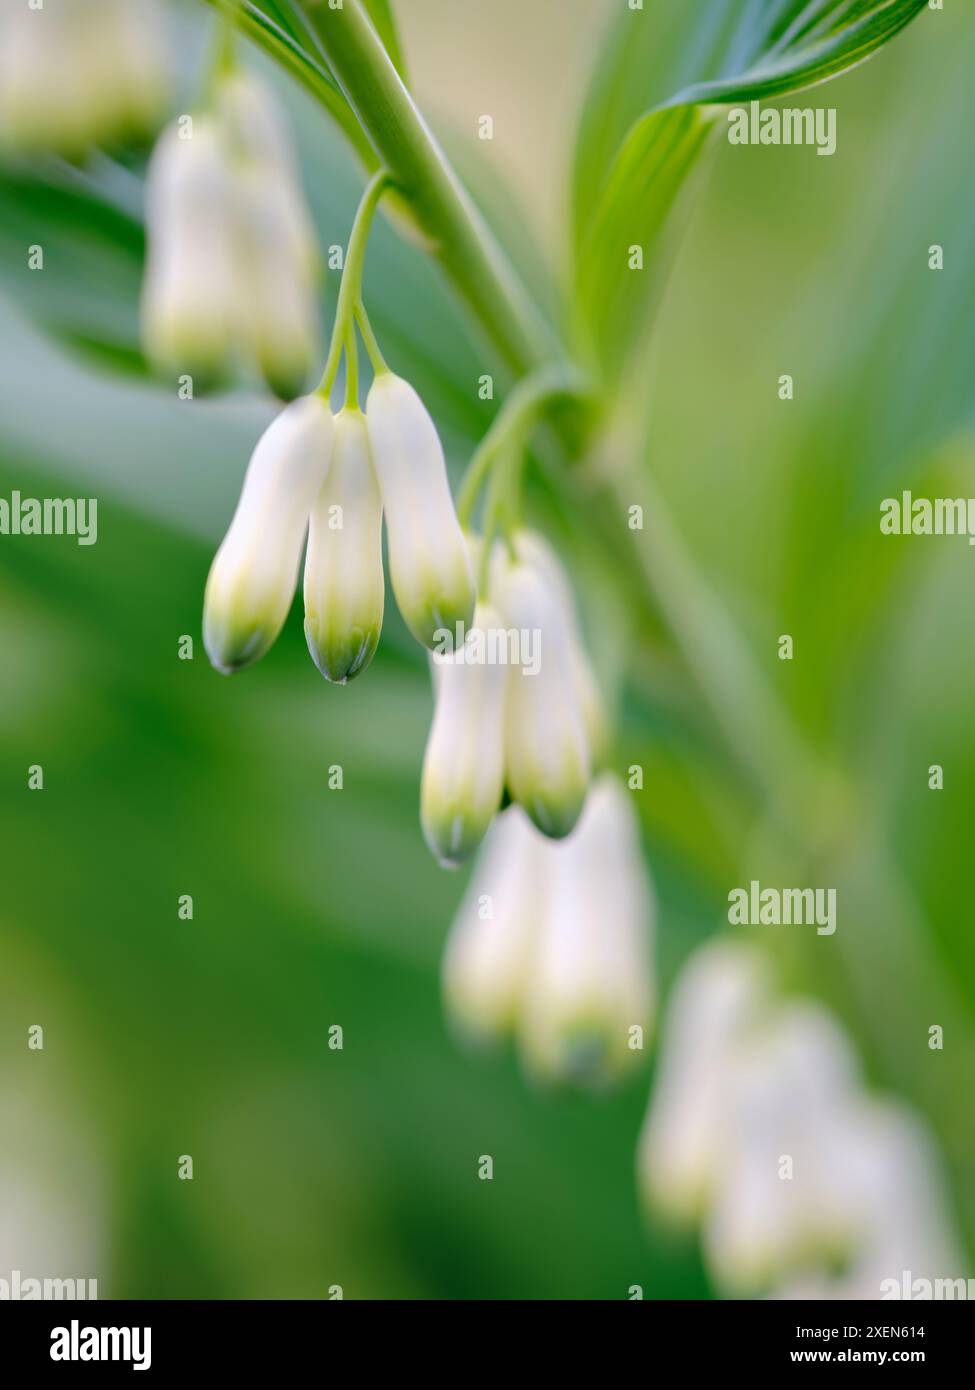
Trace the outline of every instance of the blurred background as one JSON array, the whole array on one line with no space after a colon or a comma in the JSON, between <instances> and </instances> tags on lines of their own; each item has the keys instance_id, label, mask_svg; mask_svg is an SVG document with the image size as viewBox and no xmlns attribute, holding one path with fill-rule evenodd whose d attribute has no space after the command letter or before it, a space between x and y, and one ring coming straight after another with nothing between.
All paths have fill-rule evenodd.
<instances>
[{"instance_id":1,"label":"blurred background","mask_svg":"<svg viewBox=\"0 0 975 1390\"><path fill-rule=\"evenodd\" d=\"M325 1297L336 1283L348 1298L591 1298L711 1296L694 1237L647 1225L634 1190L634 1150L653 1067L599 1100L541 1094L527 1086L512 1055L470 1056L447 1034L439 994L439 954L467 875L439 871L420 838L417 785L431 707L427 665L390 603L375 665L348 689L328 688L309 661L297 611L269 657L232 681L209 668L199 637L203 585L256 438L277 407L247 390L185 402L147 371L138 344L142 155L130 153L77 170L0 167L0 495L98 497L98 544L80 548L71 538L0 536L0 1278L9 1270L98 1278L100 1297ZM764 787L721 733L721 690L702 699L687 656L634 574L602 590L610 558L597 535L572 535L590 627L607 598L625 610L627 662L619 690L619 765L647 768L640 810L660 900L657 958L663 996L687 955L722 924L729 890L789 853L787 823L802 824L805 850L839 892L838 933L741 929L771 947L787 986L826 1000L852 1033L872 1087L910 1100L929 1120L941 1148L959 1237L970 1251L975 1230L975 947L971 923L975 657L974 554L962 539L880 537L879 500L909 487L924 496L974 496L975 188L968 177L975 104L970 76L975 17L958 7L923 17L877 58L816 96L838 109L838 153L715 147L645 360L631 365L651 410L644 459L702 584L719 593L819 770L815 805L769 746ZM564 272L568 169L590 68L618 0L507 0L484 6L415 0L397 7L414 93L525 275L545 298ZM366 270L367 299L389 361L424 395L458 472L497 409L476 395L484 360L452 296L424 255L379 223ZM310 98L254 52L293 117L305 185L324 247L345 241L362 182L339 134ZM171 4L178 112L199 80L212 16L205 5ZM778 401L776 383L788 371L797 383L792 408ZM494 115L495 141L475 139L480 115ZM794 635L795 660L777 660L779 634ZM494 1155L495 1181L476 1180L482 1153ZM928 270L930 244L945 246L945 271ZM531 499L540 516L555 507L539 482ZM27 1029L44 1025L44 1051L27 1050ZM44 245L44 271L27 270L30 245ZM44 766L44 791L27 790L30 765ZM194 1181L176 1179L180 1155L193 1156ZM328 789L328 767L343 765L344 789ZM944 766L944 791L928 790L933 763ZM945 1028L943 1051L926 1045L933 1024ZM181 894L193 895L193 920L176 915ZM344 1028L344 1050L328 1048L332 1024ZM194 659L178 659L182 635L194 637Z\"/></svg>"}]
</instances>

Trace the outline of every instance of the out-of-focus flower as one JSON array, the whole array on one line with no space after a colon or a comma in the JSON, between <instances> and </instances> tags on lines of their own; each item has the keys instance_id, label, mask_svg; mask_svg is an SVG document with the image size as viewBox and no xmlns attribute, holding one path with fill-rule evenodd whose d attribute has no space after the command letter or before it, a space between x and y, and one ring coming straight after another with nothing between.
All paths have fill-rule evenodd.
<instances>
[{"instance_id":1,"label":"out-of-focus flower","mask_svg":"<svg viewBox=\"0 0 975 1390\"><path fill-rule=\"evenodd\" d=\"M652 1203L686 1222L699 1218L713 1193L722 1151L719 1130L727 1059L762 1004L768 986L764 964L760 953L718 942L697 952L681 975L670 1002L660 1046L660 1057L653 1099L640 1142L640 1168L643 1190Z\"/></svg>"},{"instance_id":2,"label":"out-of-focus flower","mask_svg":"<svg viewBox=\"0 0 975 1390\"><path fill-rule=\"evenodd\" d=\"M162 370L191 375L200 390L211 386L227 371L234 348L240 316L237 306L236 261L226 250L232 239L231 216L231 183L217 124L202 117L193 122L192 138L184 139L175 123L162 132L152 156L146 180L146 217L150 232L142 311L143 335L147 352Z\"/></svg>"},{"instance_id":3,"label":"out-of-focus flower","mask_svg":"<svg viewBox=\"0 0 975 1390\"><path fill-rule=\"evenodd\" d=\"M470 658L477 636L501 628L500 615L487 603L478 604L467 641L435 659L435 712L425 754L421 786L421 821L428 845L442 864L454 865L462 861L478 846L501 804L504 782L504 746L503 737L504 691L508 671L504 665Z\"/></svg>"},{"instance_id":4,"label":"out-of-focus flower","mask_svg":"<svg viewBox=\"0 0 975 1390\"><path fill-rule=\"evenodd\" d=\"M827 1011L812 1003L784 1004L772 1023L758 1027L732 1058L719 1099L721 1151L713 1204L704 1222L704 1244L709 1265L721 1287L746 1291L768 1287L790 1270L807 1264L828 1266L844 1259L861 1237L859 1193L849 1174L856 1113L861 1104L856 1063L847 1039Z\"/></svg>"},{"instance_id":5,"label":"out-of-focus flower","mask_svg":"<svg viewBox=\"0 0 975 1390\"><path fill-rule=\"evenodd\" d=\"M492 595L507 625L519 631L540 634L541 650L537 671L513 666L508 682L505 717L505 749L506 781L513 798L520 803L544 835L565 837L576 825L585 800L591 769L590 751L583 713L573 684L572 633L561 603L535 567L521 562L508 565L496 583L492 578Z\"/></svg>"},{"instance_id":6,"label":"out-of-focus flower","mask_svg":"<svg viewBox=\"0 0 975 1390\"><path fill-rule=\"evenodd\" d=\"M445 954L444 984L447 1007L462 1030L497 1038L516 1033L527 1070L539 1080L598 1087L614 1079L640 1056L652 1010L653 980L650 953L654 919L654 895L641 854L633 809L622 786L607 773L597 782L576 831L558 844L538 832L517 805L503 812L492 825L474 867L470 887L451 930Z\"/></svg>"},{"instance_id":7,"label":"out-of-focus flower","mask_svg":"<svg viewBox=\"0 0 975 1390\"><path fill-rule=\"evenodd\" d=\"M519 1031L523 1055L530 1071L544 1080L598 1085L614 1078L640 1055L652 1013L652 972L648 944L655 922L655 900L642 857L635 814L630 797L616 778L607 774L595 781L576 829L568 839L557 843L545 842L542 852L548 862L547 894L532 953Z\"/></svg>"},{"instance_id":8,"label":"out-of-focus flower","mask_svg":"<svg viewBox=\"0 0 975 1390\"><path fill-rule=\"evenodd\" d=\"M304 577L305 633L311 655L325 678L341 685L359 674L372 660L382 629L384 594L381 529L382 505L370 457L368 435L364 418L358 410L344 409L336 416L332 462L311 512Z\"/></svg>"},{"instance_id":9,"label":"out-of-focus flower","mask_svg":"<svg viewBox=\"0 0 975 1390\"><path fill-rule=\"evenodd\" d=\"M442 971L444 995L448 1013L461 1032L481 1042L496 1041L514 1032L523 1002L529 960L544 899L545 843L519 807L510 807L494 820L473 867L470 882L448 937Z\"/></svg>"},{"instance_id":10,"label":"out-of-focus flower","mask_svg":"<svg viewBox=\"0 0 975 1390\"><path fill-rule=\"evenodd\" d=\"M668 1015L658 1077L638 1151L638 1174L645 1197L672 1216L701 1221L706 1263L719 1288L737 1294L765 1292L780 1297L881 1297L880 1280L908 1269L958 1270L933 1160L917 1119L864 1093L849 1040L831 1015L817 1003L777 999L759 952L721 941L701 949L686 968Z\"/></svg>"},{"instance_id":11,"label":"out-of-focus flower","mask_svg":"<svg viewBox=\"0 0 975 1390\"><path fill-rule=\"evenodd\" d=\"M937 1282L969 1278L970 1268L954 1237L937 1150L925 1123L905 1105L864 1098L851 1120L842 1174L855 1205L858 1237L844 1270L806 1271L777 1286L774 1297L796 1299L936 1298Z\"/></svg>"},{"instance_id":12,"label":"out-of-focus flower","mask_svg":"<svg viewBox=\"0 0 975 1390\"><path fill-rule=\"evenodd\" d=\"M210 570L204 604L204 641L212 664L223 673L235 672L259 659L279 635L294 595L307 523L330 465L335 424L329 407L319 395L294 401L269 426L254 449L235 516Z\"/></svg>"},{"instance_id":13,"label":"out-of-focus flower","mask_svg":"<svg viewBox=\"0 0 975 1390\"><path fill-rule=\"evenodd\" d=\"M51 152L70 158L81 158L92 145L148 134L162 117L168 90L168 75L161 9L156 0L46 0L42 7L30 6L26 0L6 0L0 12L0 147L32 154Z\"/></svg>"},{"instance_id":14,"label":"out-of-focus flower","mask_svg":"<svg viewBox=\"0 0 975 1390\"><path fill-rule=\"evenodd\" d=\"M454 635L459 625L466 631L473 619L476 591L469 553L451 498L442 447L434 424L412 385L388 371L377 374L368 395L366 411L373 460L382 494L386 520L391 584L400 610L409 629L419 642L433 651L443 640L444 634Z\"/></svg>"},{"instance_id":15,"label":"out-of-focus flower","mask_svg":"<svg viewBox=\"0 0 975 1390\"><path fill-rule=\"evenodd\" d=\"M143 308L145 348L162 371L193 374L202 368L204 388L237 365L256 367L277 395L288 400L304 389L318 346L316 291L320 262L285 121L270 90L252 74L234 71L219 77L211 111L188 122L182 117L163 132L147 176L147 226L149 249Z\"/></svg>"}]
</instances>

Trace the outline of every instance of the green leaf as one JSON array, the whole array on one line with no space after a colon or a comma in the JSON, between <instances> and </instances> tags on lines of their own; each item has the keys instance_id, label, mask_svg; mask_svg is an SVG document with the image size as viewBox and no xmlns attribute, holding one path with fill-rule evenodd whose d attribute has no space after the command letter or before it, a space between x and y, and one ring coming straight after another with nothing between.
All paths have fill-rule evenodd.
<instances>
[{"instance_id":1,"label":"green leaf","mask_svg":"<svg viewBox=\"0 0 975 1390\"><path fill-rule=\"evenodd\" d=\"M667 105L704 102L723 103L777 96L821 83L863 62L905 27L926 5L926 0L814 0L803 6L792 0L791 9L799 12L793 20L745 70L715 80L696 82L676 93Z\"/></svg>"},{"instance_id":2,"label":"green leaf","mask_svg":"<svg viewBox=\"0 0 975 1390\"><path fill-rule=\"evenodd\" d=\"M661 272L668 259L671 213L710 130L712 122L692 105L650 113L634 125L616 157L577 261L576 293L577 333L593 361L608 374L614 372L630 346L637 324L646 318L649 306L664 278ZM631 264L637 248L643 261L638 267Z\"/></svg>"},{"instance_id":3,"label":"green leaf","mask_svg":"<svg viewBox=\"0 0 975 1390\"><path fill-rule=\"evenodd\" d=\"M573 195L575 326L577 344L608 374L616 372L643 331L659 298L673 243L671 217L684 184L703 149L710 117L695 107L776 96L821 82L862 62L909 23L924 6L926 0L715 0L704 9L663 0L651 10L624 12L613 27L585 109L577 146ZM645 266L637 279L627 252L633 245L641 247Z\"/></svg>"}]
</instances>

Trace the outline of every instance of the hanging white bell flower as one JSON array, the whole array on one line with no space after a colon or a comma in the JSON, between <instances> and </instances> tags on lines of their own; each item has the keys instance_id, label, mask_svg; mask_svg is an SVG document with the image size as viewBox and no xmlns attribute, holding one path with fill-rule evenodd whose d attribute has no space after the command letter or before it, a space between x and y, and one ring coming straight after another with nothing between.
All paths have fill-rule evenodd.
<instances>
[{"instance_id":1,"label":"hanging white bell flower","mask_svg":"<svg viewBox=\"0 0 975 1390\"><path fill-rule=\"evenodd\" d=\"M495 1041L513 1032L522 1004L530 953L544 898L546 868L543 841L519 807L511 806L494 819L475 862L468 888L448 935L442 973L446 1009L460 1032L481 1042Z\"/></svg>"},{"instance_id":2,"label":"hanging white bell flower","mask_svg":"<svg viewBox=\"0 0 975 1390\"><path fill-rule=\"evenodd\" d=\"M306 206L287 126L269 87L248 73L232 72L219 77L211 114L178 119L161 135L147 178L148 258L143 321L147 352L164 372L188 372L204 389L236 366L256 368L279 397L290 399L303 390L318 352L317 288L320 264L312 223Z\"/></svg>"},{"instance_id":3,"label":"hanging white bell flower","mask_svg":"<svg viewBox=\"0 0 975 1390\"><path fill-rule=\"evenodd\" d=\"M519 1036L528 1071L543 1080L601 1087L646 1056L643 1045L651 1023L653 988L650 950L655 918L654 894L641 849L638 827L631 799L617 778L607 773L594 782L578 825L565 841L543 841L542 850L547 867L545 897L530 962L520 1018Z\"/></svg>"},{"instance_id":4,"label":"hanging white bell flower","mask_svg":"<svg viewBox=\"0 0 975 1390\"><path fill-rule=\"evenodd\" d=\"M291 200L267 180L264 165L250 164L234 170L234 210L238 272L237 301L242 332L251 358L274 393L282 399L292 399L304 389L318 354L319 344L315 282L306 269L301 232L293 225Z\"/></svg>"},{"instance_id":5,"label":"hanging white bell flower","mask_svg":"<svg viewBox=\"0 0 975 1390\"><path fill-rule=\"evenodd\" d=\"M381 527L382 505L371 461L366 421L358 410L344 409L336 416L332 462L311 512L304 576L305 634L311 655L325 678L341 685L359 674L372 661L382 629L384 598Z\"/></svg>"},{"instance_id":6,"label":"hanging white bell flower","mask_svg":"<svg viewBox=\"0 0 975 1390\"><path fill-rule=\"evenodd\" d=\"M504 701L508 666L489 659L491 634L502 631L501 615L487 603L479 603L464 643L441 656L434 656L435 712L425 754L421 786L421 820L427 843L441 863L452 866L460 863L476 849L501 805L504 782Z\"/></svg>"},{"instance_id":7,"label":"hanging white bell flower","mask_svg":"<svg viewBox=\"0 0 975 1390\"><path fill-rule=\"evenodd\" d=\"M638 1151L638 1167L641 1190L648 1204L681 1221L698 1220L712 1197L723 1153L721 1132L722 1092L727 1078L726 1061L765 1002L768 989L766 966L758 952L722 941L705 946L692 957L679 978L666 1017L655 1084Z\"/></svg>"},{"instance_id":8,"label":"hanging white bell flower","mask_svg":"<svg viewBox=\"0 0 975 1390\"><path fill-rule=\"evenodd\" d=\"M29 5L26 0L6 0L0 12L0 145L28 153L54 152L69 158L81 158L92 145L147 134L161 118L169 86L161 10L155 0L46 0L42 6Z\"/></svg>"},{"instance_id":9,"label":"hanging white bell flower","mask_svg":"<svg viewBox=\"0 0 975 1390\"><path fill-rule=\"evenodd\" d=\"M233 252L233 189L222 147L220 131L212 121L199 117L186 127L175 121L161 134L149 164L145 189L148 251L142 303L143 337L147 353L160 370L175 375L189 374L201 390L212 384L226 372L238 332L240 287L236 278L238 262Z\"/></svg>"},{"instance_id":10,"label":"hanging white bell flower","mask_svg":"<svg viewBox=\"0 0 975 1390\"><path fill-rule=\"evenodd\" d=\"M224 77L217 90L216 107L232 172L242 332L255 363L276 394L286 399L302 390L318 352L317 283L321 260L286 119L270 87L247 71L233 71Z\"/></svg>"},{"instance_id":11,"label":"hanging white bell flower","mask_svg":"<svg viewBox=\"0 0 975 1390\"><path fill-rule=\"evenodd\" d=\"M718 1100L720 1155L713 1197L703 1228L706 1261L720 1287L742 1293L765 1290L798 1267L841 1263L861 1238L861 1195L851 1177L852 1146L857 1108L862 1104L856 1063L845 1035L825 1009L813 1003L791 1002L779 1007L771 1021L757 1024L748 1039L725 1057L725 1077Z\"/></svg>"},{"instance_id":12,"label":"hanging white bell flower","mask_svg":"<svg viewBox=\"0 0 975 1390\"><path fill-rule=\"evenodd\" d=\"M584 804L590 776L590 752L583 713L573 685L571 649L572 637L563 606L535 567L520 563L506 565L499 576L492 575L492 595L508 627L537 636L541 649L536 667L513 667L508 684L505 718L506 781L512 797L519 802L544 834L558 838L566 835L574 828Z\"/></svg>"},{"instance_id":13,"label":"hanging white bell flower","mask_svg":"<svg viewBox=\"0 0 975 1390\"><path fill-rule=\"evenodd\" d=\"M292 137L285 115L270 87L253 73L245 70L234 70L224 76L217 89L216 106L231 156L259 168L263 179L266 195L282 208L283 256L297 265L300 274L313 279L321 270L321 258L314 227L303 191L300 170Z\"/></svg>"},{"instance_id":14,"label":"hanging white bell flower","mask_svg":"<svg viewBox=\"0 0 975 1390\"><path fill-rule=\"evenodd\" d=\"M387 371L378 373L368 395L366 411L373 459L382 494L386 520L391 585L404 621L418 641L432 650L440 644L445 633L453 636L459 624L466 631L473 618L476 591L470 559L450 493L442 447L435 426L417 393L405 380Z\"/></svg>"},{"instance_id":15,"label":"hanging white bell flower","mask_svg":"<svg viewBox=\"0 0 975 1390\"><path fill-rule=\"evenodd\" d=\"M597 680L583 640L571 585L565 570L554 549L539 532L522 529L515 534L514 543L519 558L539 571L562 609L563 625L567 635L568 660L574 694L582 712L590 747L590 755L593 766L597 766L605 756L608 740L605 711Z\"/></svg>"},{"instance_id":16,"label":"hanging white bell flower","mask_svg":"<svg viewBox=\"0 0 975 1390\"><path fill-rule=\"evenodd\" d=\"M278 636L294 597L308 517L321 489L331 460L334 430L333 417L326 403L318 395L301 398L287 406L262 435L250 460L241 496L232 523L210 569L204 604L204 641L212 664L224 674L239 670L260 658Z\"/></svg>"},{"instance_id":17,"label":"hanging white bell flower","mask_svg":"<svg viewBox=\"0 0 975 1390\"><path fill-rule=\"evenodd\" d=\"M806 1271L783 1282L774 1291L773 1297L793 1299L877 1300L883 1298L929 1299L938 1296L938 1281L966 1280L971 1269L955 1237L939 1156L929 1130L920 1117L903 1104L863 1097L851 1121L842 1168L833 1172L832 1179L849 1189L851 1206L855 1209L857 1238L845 1268Z\"/></svg>"}]
</instances>

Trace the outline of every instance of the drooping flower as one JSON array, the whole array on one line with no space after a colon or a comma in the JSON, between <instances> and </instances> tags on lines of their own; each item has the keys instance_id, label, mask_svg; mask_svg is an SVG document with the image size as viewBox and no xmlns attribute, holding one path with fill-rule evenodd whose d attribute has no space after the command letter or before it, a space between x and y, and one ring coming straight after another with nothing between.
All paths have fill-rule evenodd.
<instances>
[{"instance_id":1,"label":"drooping flower","mask_svg":"<svg viewBox=\"0 0 975 1390\"><path fill-rule=\"evenodd\" d=\"M539 573L549 587L551 595L560 606L566 641L572 688L582 714L589 742L591 764L595 769L604 758L608 742L605 711L597 680L583 640L571 585L562 563L550 543L536 531L521 529L514 535L514 547L519 557Z\"/></svg>"},{"instance_id":2,"label":"drooping flower","mask_svg":"<svg viewBox=\"0 0 975 1390\"><path fill-rule=\"evenodd\" d=\"M0 11L0 145L30 154L51 152L73 159L82 157L92 146L149 134L162 116L169 85L161 9L155 0L46 0L42 7L7 0Z\"/></svg>"},{"instance_id":3,"label":"drooping flower","mask_svg":"<svg viewBox=\"0 0 975 1390\"><path fill-rule=\"evenodd\" d=\"M522 1007L530 954L544 895L544 842L519 807L510 807L494 820L475 863L469 885L450 931L444 954L442 974L444 996L449 1015L461 1033L482 1042L494 1042L513 1033Z\"/></svg>"},{"instance_id":4,"label":"drooping flower","mask_svg":"<svg viewBox=\"0 0 975 1390\"><path fill-rule=\"evenodd\" d=\"M533 947L519 1029L521 1046L528 1070L544 1080L598 1086L612 1080L640 1057L651 1020L653 985L649 947L655 920L654 896L640 848L638 826L630 797L616 778L606 773L594 783L576 830L565 841L544 843L542 852L548 864L545 903Z\"/></svg>"},{"instance_id":5,"label":"drooping flower","mask_svg":"<svg viewBox=\"0 0 975 1390\"><path fill-rule=\"evenodd\" d=\"M432 650L443 643L444 633L453 637L459 624L466 631L473 619L476 591L468 549L454 509L442 447L433 421L413 387L389 371L378 373L368 394L366 413L373 459L381 491L386 519L390 575L394 595L407 626L420 643Z\"/></svg>"},{"instance_id":6,"label":"drooping flower","mask_svg":"<svg viewBox=\"0 0 975 1390\"><path fill-rule=\"evenodd\" d=\"M700 1221L706 1264L719 1290L737 1295L763 1293L778 1297L881 1297L881 1280L908 1270L959 1268L931 1149L915 1117L864 1092L850 1042L833 1017L817 1002L777 998L760 952L724 941L701 948L685 969L668 1014L658 1074L638 1152L638 1176L646 1199L672 1216Z\"/></svg>"},{"instance_id":7,"label":"drooping flower","mask_svg":"<svg viewBox=\"0 0 975 1390\"><path fill-rule=\"evenodd\" d=\"M475 863L470 885L448 938L443 971L447 1009L463 1031L494 1038L516 1035L527 1071L540 1081L594 1087L611 1082L640 1057L652 1010L653 974L650 952L654 918L654 895L640 850L633 810L621 785L607 773L596 785L578 828L558 844L539 833L519 806L509 807L494 822Z\"/></svg>"},{"instance_id":8,"label":"drooping flower","mask_svg":"<svg viewBox=\"0 0 975 1390\"><path fill-rule=\"evenodd\" d=\"M719 1130L727 1058L765 998L767 987L765 963L758 953L718 941L698 951L685 968L675 988L666 1017L652 1104L641 1136L639 1158L642 1187L650 1202L683 1221L697 1220L712 1196L722 1153Z\"/></svg>"},{"instance_id":9,"label":"drooping flower","mask_svg":"<svg viewBox=\"0 0 975 1390\"><path fill-rule=\"evenodd\" d=\"M309 649L321 673L330 681L342 684L359 674L372 660L382 629L384 598L382 551L382 505L370 456L368 434L364 418L358 410L344 409L336 417L332 462L311 511L304 577L305 631Z\"/></svg>"},{"instance_id":10,"label":"drooping flower","mask_svg":"<svg viewBox=\"0 0 975 1390\"><path fill-rule=\"evenodd\" d=\"M321 490L331 459L335 424L329 407L319 396L307 396L289 404L264 432L252 455L235 515L210 570L204 604L204 641L212 664L224 674L239 670L259 659L278 636L293 599L309 515Z\"/></svg>"},{"instance_id":11,"label":"drooping flower","mask_svg":"<svg viewBox=\"0 0 975 1390\"><path fill-rule=\"evenodd\" d=\"M719 1099L721 1154L713 1200L704 1222L703 1237L708 1264L721 1287L746 1292L767 1288L792 1269L809 1263L826 1265L846 1259L859 1234L860 1202L849 1171L859 1080L855 1059L845 1035L825 1008L808 1001L783 1004L771 1022L759 1025L728 1059L728 1071Z\"/></svg>"},{"instance_id":12,"label":"drooping flower","mask_svg":"<svg viewBox=\"0 0 975 1390\"><path fill-rule=\"evenodd\" d=\"M435 712L425 754L421 786L421 822L428 845L443 865L456 865L469 856L479 844L501 804L504 782L504 693L508 673L505 665L485 659L475 650L478 639L501 629L501 617L493 607L483 602L476 607L472 626L463 643L434 658Z\"/></svg>"},{"instance_id":13,"label":"drooping flower","mask_svg":"<svg viewBox=\"0 0 975 1390\"><path fill-rule=\"evenodd\" d=\"M147 352L161 370L175 374L188 373L201 390L213 384L226 373L235 347L239 320L236 256L227 252L232 243L232 187L217 125L204 117L194 121L191 138L183 139L179 125L172 125L160 136L151 159L146 181L146 212L149 240L142 304L143 336Z\"/></svg>"},{"instance_id":14,"label":"drooping flower","mask_svg":"<svg viewBox=\"0 0 975 1390\"><path fill-rule=\"evenodd\" d=\"M591 771L590 748L584 718L573 681L572 634L562 605L535 566L519 562L506 565L497 579L492 576L492 595L507 625L518 631L539 634L541 655L536 668L512 667L507 687L505 717L505 753L506 781L512 797L520 803L543 834L558 838L570 833L578 821L585 799Z\"/></svg>"},{"instance_id":15,"label":"drooping flower","mask_svg":"<svg viewBox=\"0 0 975 1390\"><path fill-rule=\"evenodd\" d=\"M146 350L162 371L203 375L203 388L240 366L257 369L279 397L290 399L304 388L318 348L317 307L318 251L285 121L269 88L251 74L234 71L219 78L210 113L173 122L161 136L147 176L147 229L149 246L143 316Z\"/></svg>"}]
</instances>

